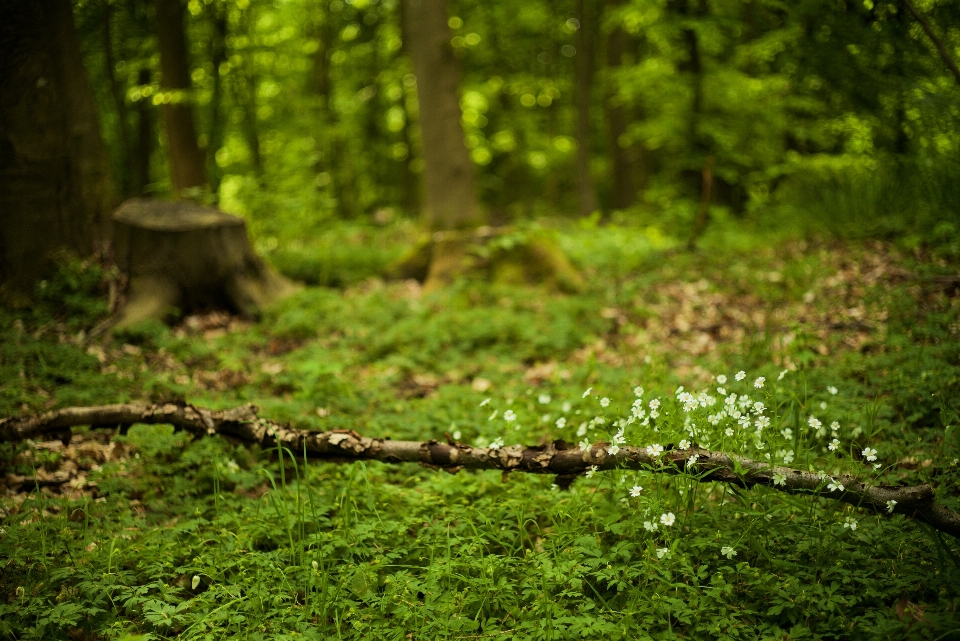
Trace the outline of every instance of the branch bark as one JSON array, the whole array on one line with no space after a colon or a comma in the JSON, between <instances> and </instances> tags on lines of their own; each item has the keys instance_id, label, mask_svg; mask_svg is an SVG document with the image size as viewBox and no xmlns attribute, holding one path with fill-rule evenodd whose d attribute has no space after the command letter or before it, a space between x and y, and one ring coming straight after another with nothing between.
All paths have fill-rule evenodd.
<instances>
[{"instance_id":1,"label":"branch bark","mask_svg":"<svg viewBox=\"0 0 960 641\"><path fill-rule=\"evenodd\" d=\"M854 475L842 475L832 480L843 487L831 490L826 480L813 472L766 463L731 454L700 449L668 450L655 457L642 448L625 446L612 456L602 442L585 451L560 441L538 446L513 445L499 448L480 448L458 443L403 441L365 437L351 430L313 431L297 429L259 417L253 404L225 410L213 410L180 403L146 404L131 403L89 407L71 407L35 415L0 419L0 443L50 436L69 439L69 427L84 425L101 427L126 426L134 424L169 424L198 436L214 435L267 448L280 446L317 460L333 462L376 460L388 463L414 462L455 473L463 468L484 469L558 475L560 481L572 479L595 466L597 470L627 469L669 474L690 474L702 481L724 482L744 488L761 486L791 494L806 494L840 501L887 516L900 513L960 539L960 515L935 501L935 489L928 484L907 487L870 485ZM896 502L890 510L888 501Z\"/></svg>"},{"instance_id":2,"label":"branch bark","mask_svg":"<svg viewBox=\"0 0 960 641\"><path fill-rule=\"evenodd\" d=\"M934 45L943 61L953 75L959 86L960 84L960 69L950 55L941 39L934 32L929 22L915 7L910 0L901 0L907 9L920 24L925 33Z\"/></svg>"}]
</instances>

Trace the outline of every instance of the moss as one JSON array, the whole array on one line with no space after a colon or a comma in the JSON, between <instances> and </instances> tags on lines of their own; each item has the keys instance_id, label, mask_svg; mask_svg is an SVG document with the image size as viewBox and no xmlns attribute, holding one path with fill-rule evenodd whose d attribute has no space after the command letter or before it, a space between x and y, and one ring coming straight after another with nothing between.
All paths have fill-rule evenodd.
<instances>
[{"instance_id":1,"label":"moss","mask_svg":"<svg viewBox=\"0 0 960 641\"><path fill-rule=\"evenodd\" d=\"M414 278L425 283L428 290L446 286L459 277L480 278L494 283L512 285L541 285L567 293L581 292L585 286L583 278L554 239L545 232L530 232L506 227L500 228L485 227L467 232L444 232L425 237L391 267L386 274L392 278Z\"/></svg>"}]
</instances>

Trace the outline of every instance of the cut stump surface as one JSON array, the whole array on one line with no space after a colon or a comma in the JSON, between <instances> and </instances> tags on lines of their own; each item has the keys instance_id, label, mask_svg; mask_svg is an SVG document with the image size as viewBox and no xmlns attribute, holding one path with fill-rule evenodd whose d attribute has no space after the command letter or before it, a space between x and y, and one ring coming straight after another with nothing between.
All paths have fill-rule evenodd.
<instances>
[{"instance_id":1,"label":"cut stump surface","mask_svg":"<svg viewBox=\"0 0 960 641\"><path fill-rule=\"evenodd\" d=\"M257 315L266 305L295 291L296 286L267 266L254 252L248 240L244 221L238 217L188 201L164 201L144 199L132 199L123 203L113 215L115 256L118 266L129 278L127 301L117 322L117 327L125 327L147 319L165 319L176 313L208 308L225 308L246 315Z\"/></svg>"}]
</instances>

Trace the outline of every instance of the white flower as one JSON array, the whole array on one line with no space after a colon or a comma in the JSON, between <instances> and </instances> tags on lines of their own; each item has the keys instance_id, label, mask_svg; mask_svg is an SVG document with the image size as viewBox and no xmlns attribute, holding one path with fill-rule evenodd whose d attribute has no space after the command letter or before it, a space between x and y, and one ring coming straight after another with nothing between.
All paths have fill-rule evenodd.
<instances>
[{"instance_id":1,"label":"white flower","mask_svg":"<svg viewBox=\"0 0 960 641\"><path fill-rule=\"evenodd\" d=\"M191 586L191 590L196 590L199 585L201 581L200 577L198 575L194 575L192 579Z\"/></svg>"},{"instance_id":2,"label":"white flower","mask_svg":"<svg viewBox=\"0 0 960 641\"><path fill-rule=\"evenodd\" d=\"M721 555L725 556L726 558L731 559L738 554L733 547L729 546L722 546L720 551Z\"/></svg>"},{"instance_id":3,"label":"white flower","mask_svg":"<svg viewBox=\"0 0 960 641\"><path fill-rule=\"evenodd\" d=\"M754 387L758 389L763 388L765 381L765 377L759 377L755 379L754 383Z\"/></svg>"},{"instance_id":4,"label":"white flower","mask_svg":"<svg viewBox=\"0 0 960 641\"><path fill-rule=\"evenodd\" d=\"M783 379L788 372L789 371L785 369L781 371L778 376L778 381Z\"/></svg>"},{"instance_id":5,"label":"white flower","mask_svg":"<svg viewBox=\"0 0 960 641\"><path fill-rule=\"evenodd\" d=\"M679 442L678 446L680 450L686 450L690 447L690 443L687 439L683 439Z\"/></svg>"},{"instance_id":6,"label":"white flower","mask_svg":"<svg viewBox=\"0 0 960 641\"><path fill-rule=\"evenodd\" d=\"M881 468L881 464L879 463L875 463L873 466L873 467L875 470L879 470Z\"/></svg>"},{"instance_id":7,"label":"white flower","mask_svg":"<svg viewBox=\"0 0 960 641\"><path fill-rule=\"evenodd\" d=\"M707 421L712 425L716 426L724 416L723 412L708 416Z\"/></svg>"},{"instance_id":8,"label":"white flower","mask_svg":"<svg viewBox=\"0 0 960 641\"><path fill-rule=\"evenodd\" d=\"M663 547L665 548L656 548L656 554L658 559L662 559L669 556L670 552L669 548Z\"/></svg>"},{"instance_id":9,"label":"white flower","mask_svg":"<svg viewBox=\"0 0 960 641\"><path fill-rule=\"evenodd\" d=\"M833 421L830 425L830 429L834 432L835 432L839 431L840 427L840 425L837 421Z\"/></svg>"},{"instance_id":10,"label":"white flower","mask_svg":"<svg viewBox=\"0 0 960 641\"><path fill-rule=\"evenodd\" d=\"M636 485L631 488L629 493L631 497L639 497L643 489L640 485Z\"/></svg>"},{"instance_id":11,"label":"white flower","mask_svg":"<svg viewBox=\"0 0 960 641\"><path fill-rule=\"evenodd\" d=\"M786 475L780 472L778 472L773 475L773 484L776 485L786 486Z\"/></svg>"},{"instance_id":12,"label":"white flower","mask_svg":"<svg viewBox=\"0 0 960 641\"><path fill-rule=\"evenodd\" d=\"M634 388L633 392L636 397L642 397L644 393L644 389L642 386L638 386Z\"/></svg>"},{"instance_id":13,"label":"white flower","mask_svg":"<svg viewBox=\"0 0 960 641\"><path fill-rule=\"evenodd\" d=\"M765 416L759 416L755 422L755 426L760 430L764 429L770 425L770 421L769 417Z\"/></svg>"},{"instance_id":14,"label":"white flower","mask_svg":"<svg viewBox=\"0 0 960 641\"><path fill-rule=\"evenodd\" d=\"M722 396L726 396L727 392L725 388L723 387L717 387L716 390L718 394Z\"/></svg>"},{"instance_id":15,"label":"white flower","mask_svg":"<svg viewBox=\"0 0 960 641\"><path fill-rule=\"evenodd\" d=\"M859 523L852 517L847 517L843 525L844 528L848 528L852 531L857 529Z\"/></svg>"},{"instance_id":16,"label":"white flower","mask_svg":"<svg viewBox=\"0 0 960 641\"><path fill-rule=\"evenodd\" d=\"M599 400L601 407L605 408L609 406L610 404L610 399L606 397L604 397Z\"/></svg>"},{"instance_id":17,"label":"white flower","mask_svg":"<svg viewBox=\"0 0 960 641\"><path fill-rule=\"evenodd\" d=\"M497 450L503 447L504 443L503 438L499 437L493 441L489 446L490 449Z\"/></svg>"},{"instance_id":18,"label":"white flower","mask_svg":"<svg viewBox=\"0 0 960 641\"><path fill-rule=\"evenodd\" d=\"M828 406L826 402L821 402L820 405L821 410L826 410Z\"/></svg>"},{"instance_id":19,"label":"white flower","mask_svg":"<svg viewBox=\"0 0 960 641\"><path fill-rule=\"evenodd\" d=\"M570 412L572 408L572 404L568 401L563 403L562 407L562 411L566 413L566 412Z\"/></svg>"},{"instance_id":20,"label":"white flower","mask_svg":"<svg viewBox=\"0 0 960 641\"><path fill-rule=\"evenodd\" d=\"M452 436L455 441L459 441L462 437L462 434L460 430L455 430L452 434Z\"/></svg>"},{"instance_id":21,"label":"white flower","mask_svg":"<svg viewBox=\"0 0 960 641\"><path fill-rule=\"evenodd\" d=\"M644 521L643 525L644 529L650 532L654 532L658 529L658 525L654 522L648 521Z\"/></svg>"},{"instance_id":22,"label":"white flower","mask_svg":"<svg viewBox=\"0 0 960 641\"><path fill-rule=\"evenodd\" d=\"M727 381L728 380L726 375L722 374L716 376L716 380L719 385L724 385Z\"/></svg>"},{"instance_id":23,"label":"white flower","mask_svg":"<svg viewBox=\"0 0 960 641\"><path fill-rule=\"evenodd\" d=\"M838 388L834 386L829 386L828 385L827 390L831 395L836 395L838 392Z\"/></svg>"},{"instance_id":24,"label":"white flower","mask_svg":"<svg viewBox=\"0 0 960 641\"><path fill-rule=\"evenodd\" d=\"M556 427L561 429L565 427L567 422L566 418L564 417L560 417L562 418L557 419L556 424L555 422Z\"/></svg>"},{"instance_id":25,"label":"white flower","mask_svg":"<svg viewBox=\"0 0 960 641\"><path fill-rule=\"evenodd\" d=\"M589 396L592 391L592 387L590 387L585 390L582 395L582 398L587 398L585 397Z\"/></svg>"},{"instance_id":26,"label":"white flower","mask_svg":"<svg viewBox=\"0 0 960 641\"><path fill-rule=\"evenodd\" d=\"M886 502L887 509L889 513L893 513L894 509L898 502L895 500L891 499Z\"/></svg>"},{"instance_id":27,"label":"white flower","mask_svg":"<svg viewBox=\"0 0 960 641\"><path fill-rule=\"evenodd\" d=\"M734 430L731 428L726 428L724 432L724 434L728 437L732 437L734 434Z\"/></svg>"},{"instance_id":28,"label":"white flower","mask_svg":"<svg viewBox=\"0 0 960 641\"><path fill-rule=\"evenodd\" d=\"M503 419L508 422L512 422L516 419L516 415L513 411L509 409L505 411L503 415Z\"/></svg>"},{"instance_id":29,"label":"white flower","mask_svg":"<svg viewBox=\"0 0 960 641\"><path fill-rule=\"evenodd\" d=\"M599 468L595 465L591 465L588 470L585 474L586 478L591 478Z\"/></svg>"},{"instance_id":30,"label":"white flower","mask_svg":"<svg viewBox=\"0 0 960 641\"><path fill-rule=\"evenodd\" d=\"M655 419L659 417L659 413L658 410L651 410L649 416L650 418Z\"/></svg>"},{"instance_id":31,"label":"white flower","mask_svg":"<svg viewBox=\"0 0 960 641\"><path fill-rule=\"evenodd\" d=\"M581 437L582 437L586 434L588 425L587 422L582 422L578 428L576 432L576 436Z\"/></svg>"},{"instance_id":32,"label":"white flower","mask_svg":"<svg viewBox=\"0 0 960 641\"><path fill-rule=\"evenodd\" d=\"M788 465L794 460L795 455L792 450L786 450L781 455L784 463Z\"/></svg>"},{"instance_id":33,"label":"white flower","mask_svg":"<svg viewBox=\"0 0 960 641\"><path fill-rule=\"evenodd\" d=\"M496 419L499 413L498 410L496 410L488 417L488 421L492 421Z\"/></svg>"},{"instance_id":34,"label":"white flower","mask_svg":"<svg viewBox=\"0 0 960 641\"><path fill-rule=\"evenodd\" d=\"M651 456L655 458L659 456L663 451L663 447L659 444L654 444L646 448L646 453Z\"/></svg>"},{"instance_id":35,"label":"white flower","mask_svg":"<svg viewBox=\"0 0 960 641\"><path fill-rule=\"evenodd\" d=\"M614 456L619 452L621 448L617 445L615 444L608 447L607 451L609 455Z\"/></svg>"},{"instance_id":36,"label":"white flower","mask_svg":"<svg viewBox=\"0 0 960 641\"><path fill-rule=\"evenodd\" d=\"M486 406L487 405L491 402L491 398L486 398L481 402L479 406L482 407Z\"/></svg>"},{"instance_id":37,"label":"white flower","mask_svg":"<svg viewBox=\"0 0 960 641\"><path fill-rule=\"evenodd\" d=\"M733 406L736 404L737 396L735 393L731 393L730 395L726 397L724 403L728 406Z\"/></svg>"},{"instance_id":38,"label":"white flower","mask_svg":"<svg viewBox=\"0 0 960 641\"><path fill-rule=\"evenodd\" d=\"M540 394L538 398L538 402L541 404L548 404L550 403L552 399L550 395L548 394Z\"/></svg>"},{"instance_id":39,"label":"white flower","mask_svg":"<svg viewBox=\"0 0 960 641\"><path fill-rule=\"evenodd\" d=\"M675 521L675 515L671 512L660 515L660 523L668 527L672 526Z\"/></svg>"},{"instance_id":40,"label":"white flower","mask_svg":"<svg viewBox=\"0 0 960 641\"><path fill-rule=\"evenodd\" d=\"M784 429L780 431L784 438L789 440L793 438L793 433L791 428L784 428Z\"/></svg>"},{"instance_id":41,"label":"white flower","mask_svg":"<svg viewBox=\"0 0 960 641\"><path fill-rule=\"evenodd\" d=\"M653 399L649 402L648 407L652 410L656 410L660 407L660 403L659 399Z\"/></svg>"},{"instance_id":42,"label":"white flower","mask_svg":"<svg viewBox=\"0 0 960 641\"><path fill-rule=\"evenodd\" d=\"M862 452L862 454L868 462L872 462L877 460L877 452L874 448L866 447Z\"/></svg>"},{"instance_id":43,"label":"white flower","mask_svg":"<svg viewBox=\"0 0 960 641\"><path fill-rule=\"evenodd\" d=\"M818 429L822 427L822 423L818 419L811 415L808 419L808 424L811 428Z\"/></svg>"},{"instance_id":44,"label":"white flower","mask_svg":"<svg viewBox=\"0 0 960 641\"><path fill-rule=\"evenodd\" d=\"M844 486L838 481L831 479L831 480L827 487L828 491L832 492L837 491L844 492Z\"/></svg>"},{"instance_id":45,"label":"white flower","mask_svg":"<svg viewBox=\"0 0 960 641\"><path fill-rule=\"evenodd\" d=\"M746 375L745 371L740 370L735 376L735 380L738 381L742 381L745 377L746 379Z\"/></svg>"},{"instance_id":46,"label":"white flower","mask_svg":"<svg viewBox=\"0 0 960 641\"><path fill-rule=\"evenodd\" d=\"M699 454L692 454L688 459L687 466L692 466L696 464L699 458Z\"/></svg>"},{"instance_id":47,"label":"white flower","mask_svg":"<svg viewBox=\"0 0 960 641\"><path fill-rule=\"evenodd\" d=\"M831 451L836 451L838 450L840 446L840 441L835 438L829 443L828 448Z\"/></svg>"},{"instance_id":48,"label":"white flower","mask_svg":"<svg viewBox=\"0 0 960 641\"><path fill-rule=\"evenodd\" d=\"M590 450L591 448L591 444L589 440L587 439L583 439L579 444L579 449L582 451L586 452Z\"/></svg>"}]
</instances>

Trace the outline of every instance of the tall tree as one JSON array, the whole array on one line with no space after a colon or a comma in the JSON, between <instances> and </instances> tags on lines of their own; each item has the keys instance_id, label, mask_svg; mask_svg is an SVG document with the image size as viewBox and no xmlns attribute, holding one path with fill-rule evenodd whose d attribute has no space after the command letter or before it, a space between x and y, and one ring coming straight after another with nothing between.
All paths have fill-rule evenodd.
<instances>
[{"instance_id":1,"label":"tall tree","mask_svg":"<svg viewBox=\"0 0 960 641\"><path fill-rule=\"evenodd\" d=\"M115 132L121 151L121 157L123 161L117 171L115 166L115 177L120 191L124 196L131 195L133 181L132 168L133 149L129 134L128 113L125 90L118 78L116 72L116 62L114 52L112 23L113 19L111 0L102 0L102 10L101 14L102 30L104 71L112 100L117 116L115 128Z\"/></svg>"},{"instance_id":2,"label":"tall tree","mask_svg":"<svg viewBox=\"0 0 960 641\"><path fill-rule=\"evenodd\" d=\"M174 191L179 194L188 189L207 185L204 153L198 146L196 130L191 103L191 81L182 0L155 0L156 24L160 53L161 78L160 82L161 90L169 95L170 100L165 100L161 107L161 114L167 136L171 168L171 175Z\"/></svg>"},{"instance_id":3,"label":"tall tree","mask_svg":"<svg viewBox=\"0 0 960 641\"><path fill-rule=\"evenodd\" d=\"M109 213L114 201L107 152L102 140L92 92L83 64L69 0L6 0L0 4L0 213L0 285L9 295L29 291L36 280L51 272L54 254L64 249L82 255L91 255L98 242L106 239L109 229Z\"/></svg>"},{"instance_id":4,"label":"tall tree","mask_svg":"<svg viewBox=\"0 0 960 641\"><path fill-rule=\"evenodd\" d=\"M598 209L595 186L590 170L591 146L590 116L592 87L594 74L595 42L597 30L597 11L596 0L577 0L577 11L579 16L580 26L577 32L577 46L575 76L576 131L578 143L575 165L579 215L588 216Z\"/></svg>"},{"instance_id":5,"label":"tall tree","mask_svg":"<svg viewBox=\"0 0 960 641\"><path fill-rule=\"evenodd\" d=\"M424 201L426 222L434 230L449 230L469 228L483 222L476 191L474 166L465 145L459 100L460 66L451 46L446 0L409 0L404 12L406 36L416 78L424 165Z\"/></svg>"},{"instance_id":6,"label":"tall tree","mask_svg":"<svg viewBox=\"0 0 960 641\"><path fill-rule=\"evenodd\" d=\"M634 159L634 151L624 144L628 125L627 110L619 96L616 73L622 66L627 35L619 23L615 23L609 32L606 43L607 63L607 74L605 105L610 142L611 186L611 198L610 203L613 209L625 209L633 205L636 195ZM623 0L608 0L607 7L615 10Z\"/></svg>"},{"instance_id":7,"label":"tall tree","mask_svg":"<svg viewBox=\"0 0 960 641\"><path fill-rule=\"evenodd\" d=\"M212 32L209 42L213 84L209 113L210 117L209 135L207 147L207 165L211 183L211 190L215 197L219 190L221 175L216 159L216 155L223 145L225 121L223 111L224 93L223 68L228 58L226 45L228 33L228 14L226 4L223 0L216 0L208 6L210 13Z\"/></svg>"}]
</instances>

